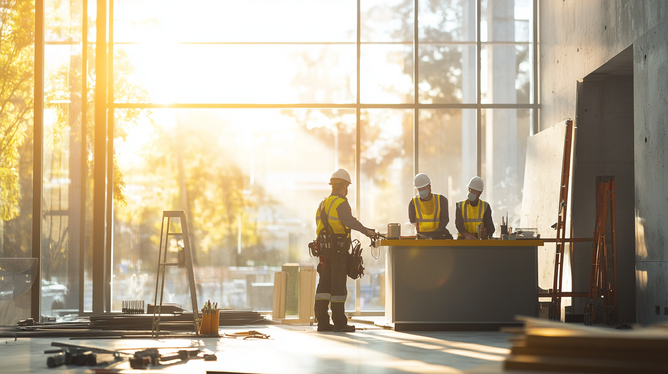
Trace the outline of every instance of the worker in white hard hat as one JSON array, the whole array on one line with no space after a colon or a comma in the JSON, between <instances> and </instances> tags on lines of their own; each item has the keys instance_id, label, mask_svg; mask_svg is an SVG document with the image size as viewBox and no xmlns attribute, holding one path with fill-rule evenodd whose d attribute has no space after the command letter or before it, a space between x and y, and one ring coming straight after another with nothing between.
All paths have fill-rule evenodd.
<instances>
[{"instance_id":1,"label":"worker in white hard hat","mask_svg":"<svg viewBox=\"0 0 668 374\"><path fill-rule=\"evenodd\" d=\"M316 217L318 242L321 253L317 270L320 276L315 295L315 317L318 323L317 331L355 332L355 326L347 324L347 318L345 314L345 302L347 298L347 290L346 283L348 274L347 267L347 260L351 244L351 229L358 231L369 237L376 237L377 235L374 229L367 228L353 216L347 199L348 187L352 182L349 173L343 169L339 169L332 174L330 181L332 188L331 194L321 202L316 213ZM331 301L332 323L331 325L328 311Z\"/></svg>"},{"instance_id":2,"label":"worker in white hard hat","mask_svg":"<svg viewBox=\"0 0 668 374\"><path fill-rule=\"evenodd\" d=\"M484 181L480 176L474 176L467 185L468 189L468 194L467 199L456 204L456 217L455 224L459 234L457 239L486 239L491 237L495 230L492 218L492 211L490 205L479 198L484 189Z\"/></svg>"},{"instance_id":3,"label":"worker in white hard hat","mask_svg":"<svg viewBox=\"0 0 668 374\"><path fill-rule=\"evenodd\" d=\"M441 239L452 239L452 236L446 227L449 222L448 200L445 196L438 194L433 194L431 188L431 181L427 174L423 173L419 173L414 178L414 185L419 194L410 200L408 208L409 221L415 225L418 235Z\"/></svg>"}]
</instances>

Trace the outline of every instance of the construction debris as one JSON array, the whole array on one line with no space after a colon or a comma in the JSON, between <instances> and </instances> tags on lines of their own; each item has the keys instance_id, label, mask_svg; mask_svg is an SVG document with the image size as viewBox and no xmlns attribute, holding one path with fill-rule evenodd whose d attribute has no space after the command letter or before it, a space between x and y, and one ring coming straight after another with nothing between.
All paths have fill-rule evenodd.
<instances>
[{"instance_id":1,"label":"construction debris","mask_svg":"<svg viewBox=\"0 0 668 374\"><path fill-rule=\"evenodd\" d=\"M44 351L47 354L52 354L47 359L47 366L51 368L63 365L92 366L106 366L112 363L108 361L98 362L97 357L98 354L108 354L113 356L115 362L124 360L123 355L129 356L128 360L132 369L145 369L151 366L164 366L177 364L186 362L192 359L203 359L206 361L216 361L218 357L213 353L204 351L197 348L187 348L175 350L172 348L147 348L130 353L131 349L113 350L56 342L52 342L52 346L59 347L61 349Z\"/></svg>"},{"instance_id":2,"label":"construction debris","mask_svg":"<svg viewBox=\"0 0 668 374\"><path fill-rule=\"evenodd\" d=\"M246 332L238 332L230 334L223 333L223 337L227 338L231 338L235 339L240 337L244 340L253 338L262 339L269 339L270 337L271 336L254 330L250 330Z\"/></svg>"}]
</instances>

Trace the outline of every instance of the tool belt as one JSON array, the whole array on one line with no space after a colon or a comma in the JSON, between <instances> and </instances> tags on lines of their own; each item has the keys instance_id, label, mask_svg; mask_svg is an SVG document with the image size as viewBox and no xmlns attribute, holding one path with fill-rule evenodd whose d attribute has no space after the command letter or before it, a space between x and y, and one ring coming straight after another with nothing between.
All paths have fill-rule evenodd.
<instances>
[{"instance_id":1,"label":"tool belt","mask_svg":"<svg viewBox=\"0 0 668 374\"><path fill-rule=\"evenodd\" d=\"M365 268L363 266L362 248L359 240L355 239L352 243L352 248L351 252L347 256L347 273L350 278L354 280L363 277Z\"/></svg>"},{"instance_id":2,"label":"tool belt","mask_svg":"<svg viewBox=\"0 0 668 374\"><path fill-rule=\"evenodd\" d=\"M308 244L309 252L312 257L318 257L326 254L347 252L351 245L350 238L344 234L327 234L324 229L318 236L319 237Z\"/></svg>"}]
</instances>

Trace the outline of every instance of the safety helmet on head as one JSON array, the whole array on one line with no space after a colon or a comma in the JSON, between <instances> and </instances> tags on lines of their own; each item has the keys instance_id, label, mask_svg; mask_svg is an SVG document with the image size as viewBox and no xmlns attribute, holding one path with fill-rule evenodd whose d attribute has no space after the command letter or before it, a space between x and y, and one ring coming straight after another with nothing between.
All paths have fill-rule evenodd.
<instances>
[{"instance_id":1,"label":"safety helmet on head","mask_svg":"<svg viewBox=\"0 0 668 374\"><path fill-rule=\"evenodd\" d=\"M348 184L352 184L351 178L349 174L346 170L342 169L339 169L333 173L330 179L330 184L336 182L335 179L342 180L348 183Z\"/></svg>"},{"instance_id":2,"label":"safety helmet on head","mask_svg":"<svg viewBox=\"0 0 668 374\"><path fill-rule=\"evenodd\" d=\"M484 189L484 183L482 178L478 176L474 176L469 182L467 187L474 190L482 192Z\"/></svg>"},{"instance_id":3,"label":"safety helmet on head","mask_svg":"<svg viewBox=\"0 0 668 374\"><path fill-rule=\"evenodd\" d=\"M424 173L418 173L414 178L414 186L417 188L422 188L427 186L431 184L431 181L429 177Z\"/></svg>"}]
</instances>

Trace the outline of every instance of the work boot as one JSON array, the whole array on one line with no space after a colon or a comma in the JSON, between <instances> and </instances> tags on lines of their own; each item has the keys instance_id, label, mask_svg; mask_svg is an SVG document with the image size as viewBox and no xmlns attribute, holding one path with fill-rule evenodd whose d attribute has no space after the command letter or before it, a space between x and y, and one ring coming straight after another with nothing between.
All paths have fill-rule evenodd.
<instances>
[{"instance_id":1,"label":"work boot","mask_svg":"<svg viewBox=\"0 0 668 374\"><path fill-rule=\"evenodd\" d=\"M346 326L348 322L348 318L345 314L345 308L343 302L331 302L332 317L333 325L336 326Z\"/></svg>"},{"instance_id":2,"label":"work boot","mask_svg":"<svg viewBox=\"0 0 668 374\"><path fill-rule=\"evenodd\" d=\"M332 331L335 332L355 332L355 330L356 330L354 325L334 325Z\"/></svg>"},{"instance_id":3,"label":"work boot","mask_svg":"<svg viewBox=\"0 0 668 374\"><path fill-rule=\"evenodd\" d=\"M316 300L314 309L315 315L315 319L318 324L318 331L327 331L331 331L331 327L327 330L327 326L331 326L329 312L328 313L329 304L329 300ZM323 330L320 329L320 326L322 326Z\"/></svg>"},{"instance_id":4,"label":"work boot","mask_svg":"<svg viewBox=\"0 0 668 374\"><path fill-rule=\"evenodd\" d=\"M329 324L322 323L318 323L317 330L319 332L329 332L333 331L333 325Z\"/></svg>"}]
</instances>

